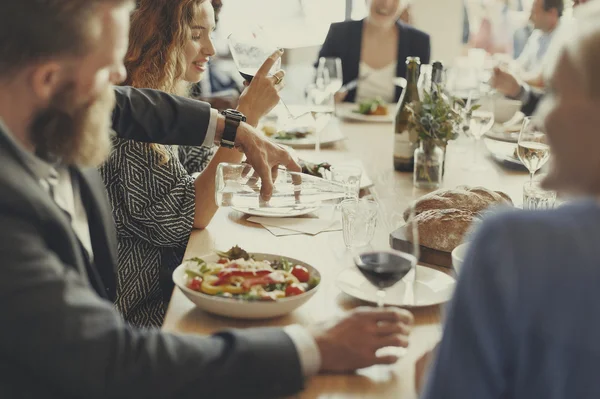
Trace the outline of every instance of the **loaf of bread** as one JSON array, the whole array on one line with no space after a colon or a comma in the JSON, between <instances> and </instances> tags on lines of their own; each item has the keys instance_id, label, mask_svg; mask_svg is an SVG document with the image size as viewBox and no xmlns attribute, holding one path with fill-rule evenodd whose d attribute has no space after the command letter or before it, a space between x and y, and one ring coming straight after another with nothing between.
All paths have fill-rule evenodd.
<instances>
[{"instance_id":1,"label":"loaf of bread","mask_svg":"<svg viewBox=\"0 0 600 399\"><path fill-rule=\"evenodd\" d=\"M481 187L470 188L462 186L452 190L439 190L423 197L416 201L414 223L418 225L419 242L422 246L450 253L454 248L462 243L472 224L480 218L482 212L493 205L513 205L510 197L504 193L492 191ZM412 241L411 230L407 224L406 231L407 238ZM409 208L404 213L405 222L409 217Z\"/></svg>"},{"instance_id":2,"label":"loaf of bread","mask_svg":"<svg viewBox=\"0 0 600 399\"><path fill-rule=\"evenodd\" d=\"M417 215L428 210L443 209L457 209L471 212L475 214L479 214L486 209L494 205L513 205L512 201L509 196L501 192L492 191L482 187L478 187L470 188L466 186L460 186L453 190L438 190L424 196L417 200L415 206L415 214ZM404 221L408 220L409 214L409 208L404 213Z\"/></svg>"},{"instance_id":3,"label":"loaf of bread","mask_svg":"<svg viewBox=\"0 0 600 399\"><path fill-rule=\"evenodd\" d=\"M415 217L414 222L418 225L419 244L423 246L446 252L450 252L456 247L461 244L465 236L477 218L472 212L456 209L438 209L424 211ZM412 243L412 230L407 226L407 237Z\"/></svg>"}]
</instances>

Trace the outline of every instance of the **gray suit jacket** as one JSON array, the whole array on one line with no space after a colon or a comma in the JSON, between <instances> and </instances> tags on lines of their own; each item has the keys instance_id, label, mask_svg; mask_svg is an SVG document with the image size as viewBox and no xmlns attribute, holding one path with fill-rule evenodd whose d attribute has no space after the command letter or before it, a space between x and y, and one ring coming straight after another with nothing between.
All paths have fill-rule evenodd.
<instances>
[{"instance_id":1,"label":"gray suit jacket","mask_svg":"<svg viewBox=\"0 0 600 399\"><path fill-rule=\"evenodd\" d=\"M291 339L281 329L255 329L242 332L228 331L209 337L171 335L155 330L138 330L128 327L114 309L112 303L100 296L110 296L110 275L115 269L115 234L110 210L102 183L95 169L72 168L73 177L79 180L82 198L89 220L95 263L89 264L66 217L41 186L23 158L21 153L6 136L6 132L0 132L0 336L0 398L200 398L276 397L291 394L302 389L303 381L299 359ZM192 102L179 109L168 104L179 99L155 92L151 93L154 103L148 106L146 93L133 90L119 92L121 117L159 121L158 128L150 126L142 138L142 129L132 129L139 135L135 139L149 141L163 136L163 143L179 136L193 137L189 126L202 126L207 116L207 107L198 103L194 112ZM171 138L161 132L161 128L171 128ZM136 112L141 108L147 112L142 119ZM203 136L198 134L196 144L203 142Z\"/></svg>"}]
</instances>

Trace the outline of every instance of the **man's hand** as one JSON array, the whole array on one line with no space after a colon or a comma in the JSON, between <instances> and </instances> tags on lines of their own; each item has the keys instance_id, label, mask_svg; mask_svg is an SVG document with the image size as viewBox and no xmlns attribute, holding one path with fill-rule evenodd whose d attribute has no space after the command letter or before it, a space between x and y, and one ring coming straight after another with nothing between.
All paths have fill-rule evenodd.
<instances>
[{"instance_id":1,"label":"man's hand","mask_svg":"<svg viewBox=\"0 0 600 399\"><path fill-rule=\"evenodd\" d=\"M265 61L250 83L245 82L246 88L239 98L238 110L244 114L247 118L247 122L253 126L257 126L259 119L265 115L275 107L280 99L279 92L284 86L283 79L286 73L282 70L278 70L273 76L269 76L269 72L283 54L283 50L277 50Z\"/></svg>"},{"instance_id":2,"label":"man's hand","mask_svg":"<svg viewBox=\"0 0 600 399\"><path fill-rule=\"evenodd\" d=\"M408 339L413 323L413 316L409 311L395 308L387 308L381 309L364 307L356 309L340 319L309 327L321 354L321 372L348 372L378 364L393 364L399 359L395 356L376 356L377 350L386 347L408 347Z\"/></svg>"},{"instance_id":3,"label":"man's hand","mask_svg":"<svg viewBox=\"0 0 600 399\"><path fill-rule=\"evenodd\" d=\"M425 381L425 377L435 354L439 345L438 343L435 348L427 352L420 357L415 365L415 389L417 394L420 394L423 388L423 384Z\"/></svg>"},{"instance_id":4,"label":"man's hand","mask_svg":"<svg viewBox=\"0 0 600 399\"><path fill-rule=\"evenodd\" d=\"M521 86L517 80L515 76L508 72L503 69L496 67L494 69L492 77L490 82L491 86L499 92L510 98L517 98L521 91Z\"/></svg>"},{"instance_id":5,"label":"man's hand","mask_svg":"<svg viewBox=\"0 0 600 399\"><path fill-rule=\"evenodd\" d=\"M244 122L238 127L235 145L240 150L245 153L247 160L261 179L261 199L267 201L271 198L273 187L273 181L277 174L278 166L285 166L288 170L296 172L301 172L301 168L286 150L279 146L274 144L268 140L254 128Z\"/></svg>"}]
</instances>

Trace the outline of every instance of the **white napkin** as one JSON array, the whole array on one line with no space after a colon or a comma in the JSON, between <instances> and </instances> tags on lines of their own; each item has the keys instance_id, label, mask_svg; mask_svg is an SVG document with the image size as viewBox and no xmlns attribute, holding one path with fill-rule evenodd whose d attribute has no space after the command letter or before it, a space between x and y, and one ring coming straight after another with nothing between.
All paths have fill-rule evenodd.
<instances>
[{"instance_id":1,"label":"white napkin","mask_svg":"<svg viewBox=\"0 0 600 399\"><path fill-rule=\"evenodd\" d=\"M270 226L263 225L263 227L275 236L279 237L282 236L299 235L304 233L298 231L282 228ZM320 232L332 232L341 230L341 222L336 222L329 228Z\"/></svg>"},{"instance_id":2,"label":"white napkin","mask_svg":"<svg viewBox=\"0 0 600 399\"><path fill-rule=\"evenodd\" d=\"M248 218L248 221L263 225L266 229L275 228L290 230L294 232L302 233L311 235L315 235L321 232L329 230L335 226L335 230L341 230L341 221L334 219L304 218L282 218L260 217L252 217Z\"/></svg>"}]
</instances>

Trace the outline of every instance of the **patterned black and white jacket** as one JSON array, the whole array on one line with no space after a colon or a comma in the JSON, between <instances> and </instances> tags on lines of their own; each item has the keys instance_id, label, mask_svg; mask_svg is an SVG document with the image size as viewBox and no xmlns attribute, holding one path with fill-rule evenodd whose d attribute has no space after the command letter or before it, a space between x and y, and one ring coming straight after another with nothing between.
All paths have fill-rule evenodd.
<instances>
[{"instance_id":1,"label":"patterned black and white jacket","mask_svg":"<svg viewBox=\"0 0 600 399\"><path fill-rule=\"evenodd\" d=\"M199 147L166 147L170 155L169 160L161 166L161 156L146 143L114 138L112 153L99 170L106 186L118 234L118 273L116 307L130 324L142 327L161 326L173 288L171 277L172 270L181 263L193 225L195 210L195 190L193 173L202 171L214 154L214 149Z\"/></svg>"}]
</instances>

